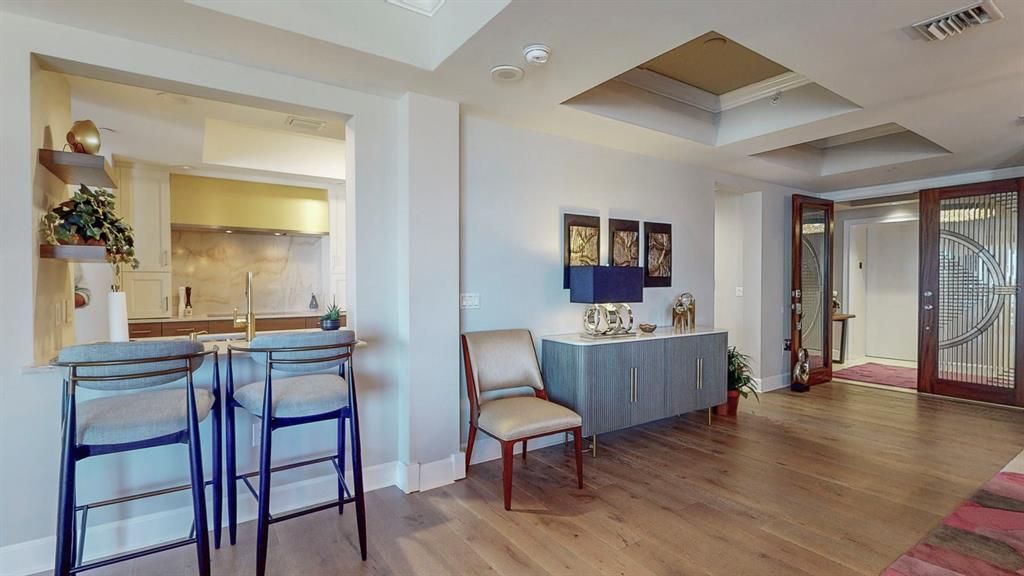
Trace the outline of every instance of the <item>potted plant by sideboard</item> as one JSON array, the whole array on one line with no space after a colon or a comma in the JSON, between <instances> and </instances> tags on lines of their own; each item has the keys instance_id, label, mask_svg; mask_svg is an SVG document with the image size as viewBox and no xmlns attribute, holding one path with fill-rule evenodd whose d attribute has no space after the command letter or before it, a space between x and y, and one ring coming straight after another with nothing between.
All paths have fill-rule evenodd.
<instances>
[{"instance_id":1,"label":"potted plant by sideboard","mask_svg":"<svg viewBox=\"0 0 1024 576\"><path fill-rule=\"evenodd\" d=\"M103 248L105 260L113 266L113 282L109 296L110 341L128 341L126 296L122 289L122 270L124 265L138 268L138 261L135 256L133 229L116 214L114 194L102 188L92 189L83 184L70 199L59 204L43 216L40 226L42 240L48 244L58 246L90 246Z\"/></svg>"},{"instance_id":2,"label":"potted plant by sideboard","mask_svg":"<svg viewBox=\"0 0 1024 576\"><path fill-rule=\"evenodd\" d=\"M320 321L321 329L325 331L331 331L340 329L341 325L341 310L333 303L327 310L325 314L321 316Z\"/></svg>"},{"instance_id":3,"label":"potted plant by sideboard","mask_svg":"<svg viewBox=\"0 0 1024 576\"><path fill-rule=\"evenodd\" d=\"M727 403L716 406L716 414L734 416L737 412L739 397L748 398L751 392L759 400L754 380L751 374L750 357L741 353L735 346L728 348L728 355L727 370L728 374L727 387Z\"/></svg>"}]
</instances>

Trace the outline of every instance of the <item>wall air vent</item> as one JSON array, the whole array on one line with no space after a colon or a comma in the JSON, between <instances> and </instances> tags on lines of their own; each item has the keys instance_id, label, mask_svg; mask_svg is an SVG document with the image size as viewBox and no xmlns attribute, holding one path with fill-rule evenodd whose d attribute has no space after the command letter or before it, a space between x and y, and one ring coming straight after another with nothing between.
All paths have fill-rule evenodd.
<instances>
[{"instance_id":1,"label":"wall air vent","mask_svg":"<svg viewBox=\"0 0 1024 576\"><path fill-rule=\"evenodd\" d=\"M966 7L943 14L914 24L913 28L920 32L928 40L942 40L948 37L957 35L969 29L1004 18L1003 14L995 5L993 0L981 0Z\"/></svg>"},{"instance_id":2,"label":"wall air vent","mask_svg":"<svg viewBox=\"0 0 1024 576\"><path fill-rule=\"evenodd\" d=\"M288 127L302 130L310 132L316 132L320 131L325 127L327 123L321 120L306 118L292 116L288 116L285 122Z\"/></svg>"}]
</instances>

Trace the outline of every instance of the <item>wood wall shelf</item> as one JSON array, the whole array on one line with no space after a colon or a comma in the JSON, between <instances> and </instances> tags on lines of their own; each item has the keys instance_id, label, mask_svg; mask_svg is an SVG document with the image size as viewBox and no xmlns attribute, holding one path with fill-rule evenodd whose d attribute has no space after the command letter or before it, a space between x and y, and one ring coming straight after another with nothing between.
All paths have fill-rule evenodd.
<instances>
[{"instance_id":1,"label":"wood wall shelf","mask_svg":"<svg viewBox=\"0 0 1024 576\"><path fill-rule=\"evenodd\" d=\"M41 244L39 248L39 254L40 258L58 259L71 262L86 263L106 262L106 246L78 245L61 245Z\"/></svg>"},{"instance_id":2,"label":"wood wall shelf","mask_svg":"<svg viewBox=\"0 0 1024 576\"><path fill-rule=\"evenodd\" d=\"M88 154L46 149L41 148L38 152L39 162L60 179L67 184L75 185L84 184L88 186L113 189L117 187L113 175L113 170L103 156Z\"/></svg>"}]
</instances>

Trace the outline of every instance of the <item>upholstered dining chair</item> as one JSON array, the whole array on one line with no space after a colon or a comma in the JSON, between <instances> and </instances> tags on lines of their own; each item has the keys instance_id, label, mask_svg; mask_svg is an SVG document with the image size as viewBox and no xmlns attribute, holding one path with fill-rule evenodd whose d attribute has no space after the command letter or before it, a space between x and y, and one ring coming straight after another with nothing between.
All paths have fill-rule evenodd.
<instances>
[{"instance_id":1,"label":"upholstered dining chair","mask_svg":"<svg viewBox=\"0 0 1024 576\"><path fill-rule=\"evenodd\" d=\"M531 332L524 329L514 329L465 333L461 336L470 409L469 433L466 454L466 472L468 476L477 429L500 441L502 453L504 508L511 511L511 495L514 445L522 441L525 460L528 440L552 434L572 432L574 440L578 488L583 489L582 452L582 418L571 410L548 400ZM523 390L527 395L512 395Z\"/></svg>"},{"instance_id":2,"label":"upholstered dining chair","mask_svg":"<svg viewBox=\"0 0 1024 576\"><path fill-rule=\"evenodd\" d=\"M352 357L356 340L352 330L283 333L259 335L246 345L229 345L226 396L227 422L228 512L230 544L235 545L237 528L237 482L242 481L258 501L257 524L257 576L265 575L270 524L334 507L342 514L346 503L355 503L359 543L362 560L367 560L365 508L358 415ZM278 515L270 515L271 477L273 472L326 462L333 464L338 480L338 499ZM337 453L329 456L272 467L271 448L273 431L282 428L329 420L337 420ZM243 409L262 421L259 471L247 474L237 474L235 428L235 408ZM249 353L256 363L264 367L264 379L235 388L232 355L238 352ZM352 436L353 491L348 489L345 477L346 423ZM259 476L258 493L248 479L254 476Z\"/></svg>"},{"instance_id":3,"label":"upholstered dining chair","mask_svg":"<svg viewBox=\"0 0 1024 576\"><path fill-rule=\"evenodd\" d=\"M56 545L55 575L64 576L195 543L199 575L208 576L211 570L209 547L199 423L212 413L214 533L215 547L220 545L221 496L220 457L219 382L216 347L205 353L203 343L175 340L171 341L100 343L66 347L60 351L54 365L65 369L62 416L63 433ZM191 488L193 507L192 535L160 545L83 563L88 514L93 509ZM180 443L188 445L191 474L191 484L80 505L76 501L77 463L85 458ZM195 386L194 373L208 356L214 357L211 389ZM78 402L75 395L78 388L94 389L108 395ZM185 380L185 386L170 384Z\"/></svg>"}]
</instances>

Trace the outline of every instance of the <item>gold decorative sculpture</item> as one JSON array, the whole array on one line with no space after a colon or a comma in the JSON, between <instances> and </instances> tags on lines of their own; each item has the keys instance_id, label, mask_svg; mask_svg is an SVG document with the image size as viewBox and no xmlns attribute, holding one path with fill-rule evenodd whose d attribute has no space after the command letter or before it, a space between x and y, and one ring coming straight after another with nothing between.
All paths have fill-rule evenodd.
<instances>
[{"instance_id":1,"label":"gold decorative sculpture","mask_svg":"<svg viewBox=\"0 0 1024 576\"><path fill-rule=\"evenodd\" d=\"M687 292L682 294L675 299L672 309L673 322L673 326L676 330L683 331L691 331L696 328L695 315L695 298L692 294Z\"/></svg>"},{"instance_id":2,"label":"gold decorative sculpture","mask_svg":"<svg viewBox=\"0 0 1024 576\"><path fill-rule=\"evenodd\" d=\"M67 133L66 138L68 144L74 152L92 154L98 154L101 146L100 132L94 123L90 120L80 120L73 123L71 130Z\"/></svg>"}]
</instances>

